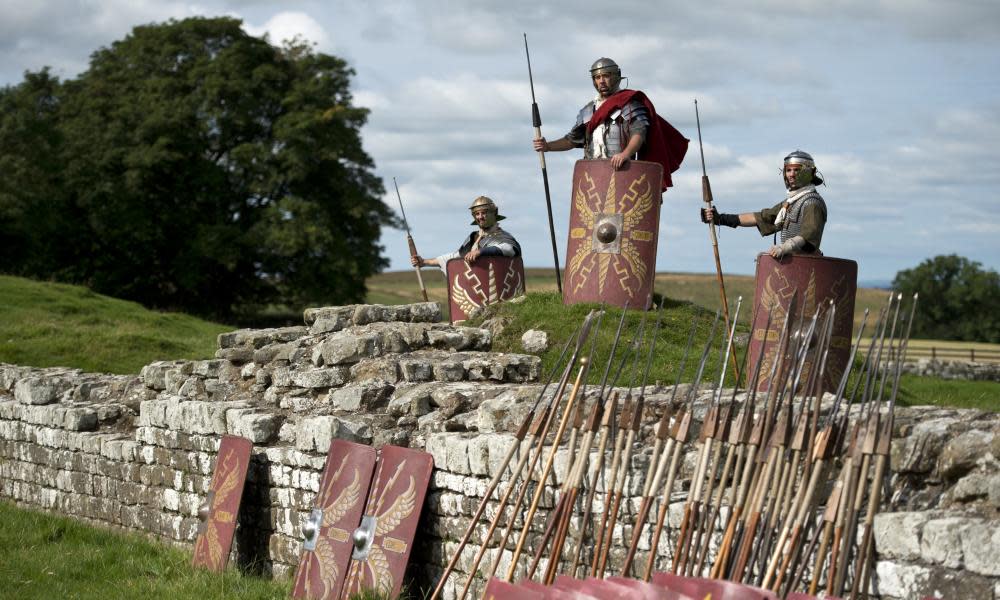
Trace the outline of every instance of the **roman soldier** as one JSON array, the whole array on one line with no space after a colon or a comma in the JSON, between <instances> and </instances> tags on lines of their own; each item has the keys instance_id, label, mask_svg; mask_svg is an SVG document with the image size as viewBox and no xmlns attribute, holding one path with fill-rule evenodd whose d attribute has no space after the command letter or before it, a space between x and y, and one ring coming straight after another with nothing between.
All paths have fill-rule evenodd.
<instances>
[{"instance_id":1,"label":"roman soldier","mask_svg":"<svg viewBox=\"0 0 1000 600\"><path fill-rule=\"evenodd\" d=\"M591 79L597 95L579 111L575 124L565 136L551 142L542 137L532 141L535 151L565 151L574 148L584 148L584 159L610 159L613 169L620 169L631 157L660 163L663 167L662 190L672 185L670 174L678 168L686 152L688 140L666 121L657 115L651 102L640 90L620 89L622 75L619 67L611 58L599 58L590 69Z\"/></svg>"},{"instance_id":2,"label":"roman soldier","mask_svg":"<svg viewBox=\"0 0 1000 600\"><path fill-rule=\"evenodd\" d=\"M497 256L516 257L521 255L520 245L512 235L499 227L498 221L504 219L493 200L485 196L478 196L469 208L473 218L471 225L478 226L477 230L470 233L457 251L448 253L432 258L425 259L417 255L411 256L411 264L416 267L437 266L446 272L447 262L452 259L462 258L471 265L479 256Z\"/></svg>"},{"instance_id":3,"label":"roman soldier","mask_svg":"<svg viewBox=\"0 0 1000 600\"><path fill-rule=\"evenodd\" d=\"M701 208L702 222L711 222L735 228L756 226L763 236L780 233L780 243L776 243L768 250L771 256L777 258L792 254L805 254L822 255L819 249L825 224L827 220L827 208L823 199L816 190L816 186L823 183L811 155L800 150L796 150L785 157L782 174L787 191L786 198L771 208L764 208L757 212L734 214L721 214L715 209Z\"/></svg>"}]
</instances>

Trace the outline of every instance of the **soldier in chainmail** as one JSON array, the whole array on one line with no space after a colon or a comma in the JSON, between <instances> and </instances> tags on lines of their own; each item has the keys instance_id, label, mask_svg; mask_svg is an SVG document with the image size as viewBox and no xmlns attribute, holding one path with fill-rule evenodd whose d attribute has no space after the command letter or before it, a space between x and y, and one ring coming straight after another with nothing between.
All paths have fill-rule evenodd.
<instances>
[{"instance_id":1,"label":"soldier in chainmail","mask_svg":"<svg viewBox=\"0 0 1000 600\"><path fill-rule=\"evenodd\" d=\"M598 94L579 111L575 124L564 137L550 142L541 137L533 141L535 151L562 151L583 147L585 159L611 159L613 168L618 169L630 158L634 157L645 141L650 122L649 112L640 100L629 99L592 123L595 114L607 100L620 91L621 73L619 66L610 58L601 58L594 62L590 70L593 86Z\"/></svg>"},{"instance_id":2,"label":"soldier in chainmail","mask_svg":"<svg viewBox=\"0 0 1000 600\"><path fill-rule=\"evenodd\" d=\"M735 228L756 226L762 235L780 234L780 242L770 248L769 254L776 258L796 253L822 255L819 248L827 218L827 206L815 187L824 181L819 177L812 155L797 149L784 158L783 178L787 191L786 199L772 207L755 212L736 214L721 214L715 209L701 208L702 222L711 222Z\"/></svg>"},{"instance_id":3,"label":"soldier in chainmail","mask_svg":"<svg viewBox=\"0 0 1000 600\"><path fill-rule=\"evenodd\" d=\"M478 196L469 208L473 218L472 225L477 225L479 229L469 234L458 250L432 258L424 259L418 255L411 257L411 264L416 267L436 266L446 273L447 262L452 259L461 258L471 265L479 256L502 256L513 257L522 255L520 245L511 234L499 227L498 221L504 219L493 200L485 196Z\"/></svg>"}]
</instances>

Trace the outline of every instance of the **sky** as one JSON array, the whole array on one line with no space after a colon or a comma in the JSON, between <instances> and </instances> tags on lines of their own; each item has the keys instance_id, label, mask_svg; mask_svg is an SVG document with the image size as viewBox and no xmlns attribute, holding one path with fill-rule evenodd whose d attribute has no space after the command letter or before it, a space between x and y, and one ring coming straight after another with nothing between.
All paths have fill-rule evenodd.
<instances>
[{"instance_id":1,"label":"sky","mask_svg":"<svg viewBox=\"0 0 1000 600\"><path fill-rule=\"evenodd\" d=\"M502 226L520 240L526 266L553 266L541 171L532 147L531 98L523 35L527 35L543 135L552 140L567 133L579 109L594 95L588 68L597 57L610 56L620 65L628 87L645 91L661 115L693 141L661 208L657 272L713 272L714 264L709 232L696 213L703 203L694 100L699 102L706 171L720 212L747 212L774 205L785 196L780 171L783 157L796 148L812 153L827 185L819 187L830 213L821 248L826 255L858 261L860 282L888 282L898 272L939 254L958 254L1000 271L1000 3L993 0L772 1L650 2L425 0L379 2L108 0L0 0L0 85L17 85L25 72L47 67L61 79L72 79L87 68L90 53L128 35L133 26L193 16L230 16L242 19L246 30L278 44L296 36L312 42L317 51L344 58L354 70L353 102L372 111L361 137L387 192L382 201L399 211L392 178L396 178L417 249L426 257L454 250L470 230L468 207L477 195L491 196L507 218ZM581 150L546 155L560 259L565 258L572 170ZM725 273L753 274L755 256L772 244L752 228L719 231L720 260ZM410 268L404 231L384 228L381 241L393 270Z\"/></svg>"}]
</instances>

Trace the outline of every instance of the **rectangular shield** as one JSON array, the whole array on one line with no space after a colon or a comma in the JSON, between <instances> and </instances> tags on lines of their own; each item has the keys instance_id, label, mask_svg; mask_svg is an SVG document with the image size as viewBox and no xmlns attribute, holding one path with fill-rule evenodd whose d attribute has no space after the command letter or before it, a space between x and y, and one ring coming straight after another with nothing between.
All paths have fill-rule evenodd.
<instances>
[{"instance_id":1,"label":"rectangular shield","mask_svg":"<svg viewBox=\"0 0 1000 600\"><path fill-rule=\"evenodd\" d=\"M823 380L823 391L835 391L846 368L851 349L857 279L857 262L849 260L824 256L796 255L775 259L765 252L757 256L754 302L755 321L753 325L749 351L749 365L753 365L763 356L758 387L758 391L769 389L771 368L776 357L781 330L794 292L798 291L794 319L804 312L806 319L811 318L817 308L832 301L836 307L836 315ZM812 359L808 357L800 380L805 382L814 367ZM768 313L773 305L774 309L770 330L765 332Z\"/></svg>"},{"instance_id":2,"label":"rectangular shield","mask_svg":"<svg viewBox=\"0 0 1000 600\"><path fill-rule=\"evenodd\" d=\"M493 576L487 584L482 596L486 600L544 600L545 596L541 593L533 591L527 588L501 580Z\"/></svg>"},{"instance_id":3,"label":"rectangular shield","mask_svg":"<svg viewBox=\"0 0 1000 600\"><path fill-rule=\"evenodd\" d=\"M196 567L202 567L219 573L224 570L229 558L252 447L251 441L241 437L227 435L222 437L207 498L199 510L198 516L200 520L192 564Z\"/></svg>"},{"instance_id":4,"label":"rectangular shield","mask_svg":"<svg viewBox=\"0 0 1000 600\"><path fill-rule=\"evenodd\" d=\"M564 304L605 301L614 305L646 309L653 289L661 202L660 182L663 168L658 162L629 161L619 170L612 169L610 160L582 160L577 162L574 170L569 230L563 288Z\"/></svg>"},{"instance_id":5,"label":"rectangular shield","mask_svg":"<svg viewBox=\"0 0 1000 600\"><path fill-rule=\"evenodd\" d=\"M303 527L304 545L297 570L292 597L319 600L336 600L340 597L353 549L352 536L361 520L376 461L376 450L369 446L341 440L332 440L314 507Z\"/></svg>"},{"instance_id":6,"label":"rectangular shield","mask_svg":"<svg viewBox=\"0 0 1000 600\"><path fill-rule=\"evenodd\" d=\"M342 598L364 590L373 590L394 597L398 595L405 571L433 467L433 459L429 453L395 446L383 446L380 450L371 490L360 525L355 532L355 545Z\"/></svg>"},{"instance_id":7,"label":"rectangular shield","mask_svg":"<svg viewBox=\"0 0 1000 600\"><path fill-rule=\"evenodd\" d=\"M477 308L513 298L525 294L525 278L522 257L481 256L470 265L462 259L452 259L446 264L450 318L452 322L466 320Z\"/></svg>"}]
</instances>

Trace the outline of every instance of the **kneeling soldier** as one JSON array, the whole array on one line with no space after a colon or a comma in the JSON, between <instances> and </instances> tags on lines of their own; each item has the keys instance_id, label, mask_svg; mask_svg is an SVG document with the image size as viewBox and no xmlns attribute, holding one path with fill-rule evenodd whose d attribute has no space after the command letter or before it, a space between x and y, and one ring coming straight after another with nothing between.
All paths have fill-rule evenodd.
<instances>
[{"instance_id":1,"label":"kneeling soldier","mask_svg":"<svg viewBox=\"0 0 1000 600\"><path fill-rule=\"evenodd\" d=\"M513 236L498 226L498 221L506 218L498 213L498 209L493 200L483 195L476 198L469 208L473 217L472 225L478 225L478 230L470 233L458 250L432 258L425 259L417 255L411 257L411 264L416 267L437 266L445 271L448 260L462 257L470 265L480 256L497 256L516 257L521 255L521 247Z\"/></svg>"}]
</instances>

